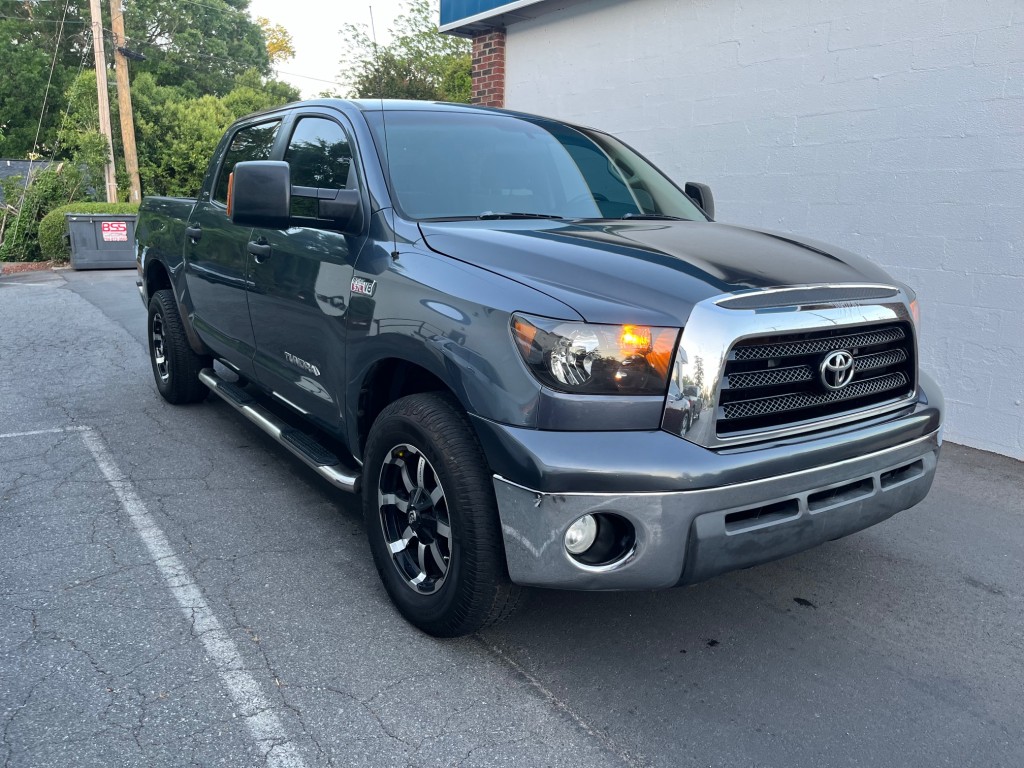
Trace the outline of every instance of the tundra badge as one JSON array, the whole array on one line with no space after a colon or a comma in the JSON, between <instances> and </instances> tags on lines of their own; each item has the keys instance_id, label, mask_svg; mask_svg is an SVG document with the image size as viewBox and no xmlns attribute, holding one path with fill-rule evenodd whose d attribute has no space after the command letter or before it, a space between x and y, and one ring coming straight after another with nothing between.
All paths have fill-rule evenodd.
<instances>
[{"instance_id":1,"label":"tundra badge","mask_svg":"<svg viewBox=\"0 0 1024 768\"><path fill-rule=\"evenodd\" d=\"M320 370L314 365L284 350L284 355L287 361L295 366L312 374L318 377L320 376Z\"/></svg>"}]
</instances>

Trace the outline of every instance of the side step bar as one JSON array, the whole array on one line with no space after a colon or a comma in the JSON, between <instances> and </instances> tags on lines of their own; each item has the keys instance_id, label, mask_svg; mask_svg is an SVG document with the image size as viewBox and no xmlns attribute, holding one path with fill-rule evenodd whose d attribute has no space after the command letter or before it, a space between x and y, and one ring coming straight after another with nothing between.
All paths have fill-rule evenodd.
<instances>
[{"instance_id":1,"label":"side step bar","mask_svg":"<svg viewBox=\"0 0 1024 768\"><path fill-rule=\"evenodd\" d=\"M263 407L245 390L221 378L214 370L207 368L200 371L199 378L204 385L269 435L338 489L356 494L360 489L360 476L342 464L339 458L309 435L291 426Z\"/></svg>"}]
</instances>

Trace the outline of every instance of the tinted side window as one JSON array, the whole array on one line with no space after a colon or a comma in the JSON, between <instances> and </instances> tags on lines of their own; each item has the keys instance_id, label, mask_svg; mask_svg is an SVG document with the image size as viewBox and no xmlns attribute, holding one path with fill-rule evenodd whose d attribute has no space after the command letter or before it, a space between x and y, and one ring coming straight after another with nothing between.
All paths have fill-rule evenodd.
<instances>
[{"instance_id":1,"label":"tinted side window","mask_svg":"<svg viewBox=\"0 0 1024 768\"><path fill-rule=\"evenodd\" d=\"M226 153L218 177L214 197L217 202L226 203L228 187L229 175L237 163L244 161L269 160L276 134L280 126L280 120L247 127L236 132Z\"/></svg>"},{"instance_id":2,"label":"tinted side window","mask_svg":"<svg viewBox=\"0 0 1024 768\"><path fill-rule=\"evenodd\" d=\"M351 150L347 137L339 124L327 119L310 117L300 119L293 133L284 158L290 165L292 185L299 186L336 189L346 188L352 161ZM317 212L315 200L292 197L292 215L302 217L316 217Z\"/></svg>"},{"instance_id":3,"label":"tinted side window","mask_svg":"<svg viewBox=\"0 0 1024 768\"><path fill-rule=\"evenodd\" d=\"M330 120L321 118L302 118L298 123L293 133L284 158L291 166L292 185L336 189L346 188L352 159L350 145L344 132L338 124Z\"/></svg>"}]
</instances>

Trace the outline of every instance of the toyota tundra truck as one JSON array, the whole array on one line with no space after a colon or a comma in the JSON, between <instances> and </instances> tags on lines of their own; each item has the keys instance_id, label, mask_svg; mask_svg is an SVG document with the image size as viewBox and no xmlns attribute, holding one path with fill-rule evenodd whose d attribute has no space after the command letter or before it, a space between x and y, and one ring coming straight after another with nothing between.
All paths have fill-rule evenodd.
<instances>
[{"instance_id":1,"label":"toyota tundra truck","mask_svg":"<svg viewBox=\"0 0 1024 768\"><path fill-rule=\"evenodd\" d=\"M212 392L339 490L361 495L370 550L388 596L409 622L436 637L464 635L510 614L525 587L585 590L652 590L693 583L786 556L864 529L922 501L931 486L941 443L943 395L918 365L918 303L914 292L866 259L812 239L715 222L712 192L704 183L676 184L628 145L602 131L522 113L454 104L323 99L294 104L241 119L222 137L197 199L147 197L140 208L136 253L155 387L172 404L199 403Z\"/></svg>"}]
</instances>

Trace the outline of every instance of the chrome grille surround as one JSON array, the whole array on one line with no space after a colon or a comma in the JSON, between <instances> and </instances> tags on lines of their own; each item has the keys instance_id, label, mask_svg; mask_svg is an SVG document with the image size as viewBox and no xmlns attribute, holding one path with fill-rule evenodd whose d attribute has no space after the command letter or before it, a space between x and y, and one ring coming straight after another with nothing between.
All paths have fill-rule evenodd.
<instances>
[{"instance_id":1,"label":"chrome grille surround","mask_svg":"<svg viewBox=\"0 0 1024 768\"><path fill-rule=\"evenodd\" d=\"M916 399L916 336L909 306L911 299L903 289L893 285L839 286L799 286L716 296L697 303L687 320L674 361L662 428L707 448L724 448L789 436L871 418L909 406ZM818 372L805 364L726 374L726 365L733 348L746 350L744 359L758 359L755 355L766 351L766 357L784 357L789 348L807 354L897 341L908 333L907 345L912 355L913 366L900 382L893 372L872 375L869 371L905 361L907 355L898 349L865 354L856 361L854 383L833 395L820 393L821 403L837 403L891 387L895 396L891 399L811 419L794 413L793 421L761 429L719 434L719 421L729 419L721 402L721 392L734 388L794 383L794 388L818 378ZM769 293L777 298L784 289L788 295L806 297L835 295L835 288L876 288L863 294L884 297L859 300L815 301L797 305L760 307L756 294ZM680 414L693 408L692 393L695 386L703 406L699 419L685 418ZM765 413L789 410L782 404L771 404L776 398L759 398ZM789 334L811 334L818 331L829 336L795 341L778 340ZM807 407L793 398L807 395L784 391L779 399L791 398L790 406ZM736 296L751 297L740 306L757 308L736 310ZM765 344L757 345L756 339L765 338ZM684 435L679 431L686 425L690 426Z\"/></svg>"}]
</instances>

